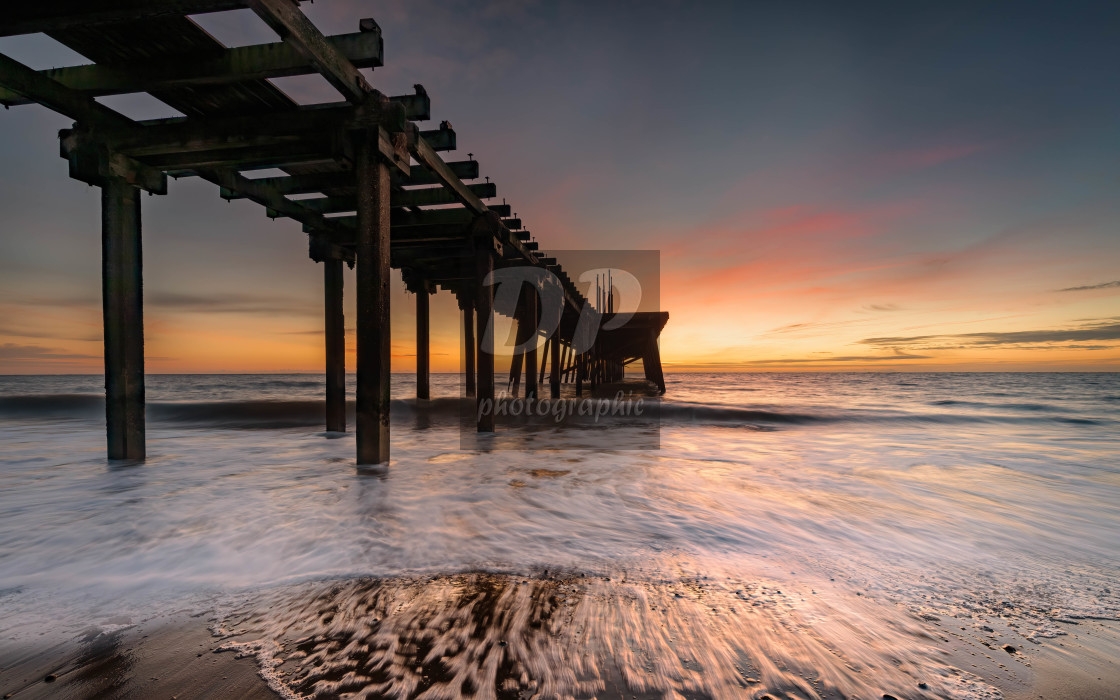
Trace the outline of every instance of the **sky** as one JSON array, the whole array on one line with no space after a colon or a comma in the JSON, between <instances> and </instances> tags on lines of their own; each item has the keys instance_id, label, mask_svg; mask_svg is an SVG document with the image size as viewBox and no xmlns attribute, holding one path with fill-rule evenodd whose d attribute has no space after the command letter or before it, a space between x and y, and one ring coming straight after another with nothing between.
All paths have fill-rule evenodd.
<instances>
[{"instance_id":1,"label":"sky","mask_svg":"<svg viewBox=\"0 0 1120 700\"><path fill-rule=\"evenodd\" d=\"M450 120L462 147L444 159L474 158L545 249L660 250L660 304L671 316L660 343L667 371L1060 371L1120 369L1120 4L1107 2L526 2L511 0L322 0L303 9L327 35L357 31L359 17L373 17L383 29L386 66L367 73L374 87L392 96L425 85L435 121ZM319 372L323 366L322 269L307 257L307 239L294 221L267 219L259 205L222 201L209 182L172 180L168 195L143 198L147 372ZM0 113L0 373L94 373L102 371L99 190L69 178L55 135L71 121L38 106L20 106ZM432 298L433 371L459 371L460 330L455 300L446 291ZM197 16L197 23L230 46L276 41L275 35L249 11ZM89 62L42 35L0 39L0 51L37 69ZM392 341L394 371L414 369L414 302L394 271ZM340 97L317 75L273 81L300 103L337 101ZM100 99L133 118L173 116L175 111L147 96ZM346 271L349 366L353 370L353 272Z\"/></svg>"}]
</instances>

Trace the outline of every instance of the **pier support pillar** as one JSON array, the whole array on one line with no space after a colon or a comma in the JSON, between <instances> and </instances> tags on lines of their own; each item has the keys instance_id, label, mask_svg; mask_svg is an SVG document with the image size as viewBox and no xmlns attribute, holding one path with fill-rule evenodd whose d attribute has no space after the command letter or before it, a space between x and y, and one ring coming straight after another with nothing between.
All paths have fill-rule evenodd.
<instances>
[{"instance_id":1,"label":"pier support pillar","mask_svg":"<svg viewBox=\"0 0 1120 700\"><path fill-rule=\"evenodd\" d=\"M551 337L546 336L541 355L541 363L538 376L538 384L544 383L546 376L546 369L550 356Z\"/></svg>"},{"instance_id":2,"label":"pier support pillar","mask_svg":"<svg viewBox=\"0 0 1120 700\"><path fill-rule=\"evenodd\" d=\"M521 377L524 354L520 352L516 352L512 357L510 371L507 386L511 396L519 396ZM516 333L515 338L519 346L523 341L522 334L524 330L524 326L521 320L521 316L519 314L516 320Z\"/></svg>"},{"instance_id":3,"label":"pier support pillar","mask_svg":"<svg viewBox=\"0 0 1120 700\"><path fill-rule=\"evenodd\" d=\"M474 319L474 300L469 298L461 298L460 305L463 315L464 352L465 392L466 396L472 398L476 397L476 353Z\"/></svg>"},{"instance_id":4,"label":"pier support pillar","mask_svg":"<svg viewBox=\"0 0 1120 700\"><path fill-rule=\"evenodd\" d=\"M378 150L378 132L374 131L355 134L355 165L357 184L357 220L356 243L357 287L357 350L356 433L358 466L388 463L390 442L390 312L389 297L390 261L390 173L387 165L380 160Z\"/></svg>"},{"instance_id":5,"label":"pier support pillar","mask_svg":"<svg viewBox=\"0 0 1120 700\"><path fill-rule=\"evenodd\" d=\"M346 428L345 357L345 333L343 303L343 260L336 258L324 259L325 342L326 358L325 393L326 411L326 431L345 432Z\"/></svg>"},{"instance_id":6,"label":"pier support pillar","mask_svg":"<svg viewBox=\"0 0 1120 700\"><path fill-rule=\"evenodd\" d=\"M476 254L476 282L477 286L475 299L476 309L477 345L477 432L495 432L495 422L494 343L494 333L491 327L493 312L493 287L485 282L487 277L493 272L494 262L494 255L491 248L484 244Z\"/></svg>"},{"instance_id":7,"label":"pier support pillar","mask_svg":"<svg viewBox=\"0 0 1120 700\"><path fill-rule=\"evenodd\" d=\"M582 396L583 392L583 388L586 371L587 357L585 353L580 353L575 355L575 360L576 366L575 370L576 374L575 382L576 386L576 396Z\"/></svg>"},{"instance_id":8,"label":"pier support pillar","mask_svg":"<svg viewBox=\"0 0 1120 700\"><path fill-rule=\"evenodd\" d=\"M142 250L140 194L138 189L118 177L107 177L101 184L102 210L102 280L107 434L108 458L112 460L142 460L146 457L145 430L144 345L142 289Z\"/></svg>"},{"instance_id":9,"label":"pier support pillar","mask_svg":"<svg viewBox=\"0 0 1120 700\"><path fill-rule=\"evenodd\" d=\"M539 297L536 286L530 286L527 290L527 295L525 300L523 317L526 327L524 331L525 342L530 342L525 355L525 398L537 399L539 386L538 375L539 368L538 361L538 339L537 329L539 322Z\"/></svg>"},{"instance_id":10,"label":"pier support pillar","mask_svg":"<svg viewBox=\"0 0 1120 700\"><path fill-rule=\"evenodd\" d=\"M560 398L562 365L561 360L561 346L558 328L551 339L550 350L551 355L550 362L552 369L550 377L550 396L554 399Z\"/></svg>"},{"instance_id":11,"label":"pier support pillar","mask_svg":"<svg viewBox=\"0 0 1120 700\"><path fill-rule=\"evenodd\" d=\"M657 333L652 333L644 349L642 360L646 379L657 386L661 394L665 394L666 386L659 353Z\"/></svg>"},{"instance_id":12,"label":"pier support pillar","mask_svg":"<svg viewBox=\"0 0 1120 700\"><path fill-rule=\"evenodd\" d=\"M430 316L429 312L430 300L427 283L423 283L416 296L416 366L417 400L430 400Z\"/></svg>"}]
</instances>

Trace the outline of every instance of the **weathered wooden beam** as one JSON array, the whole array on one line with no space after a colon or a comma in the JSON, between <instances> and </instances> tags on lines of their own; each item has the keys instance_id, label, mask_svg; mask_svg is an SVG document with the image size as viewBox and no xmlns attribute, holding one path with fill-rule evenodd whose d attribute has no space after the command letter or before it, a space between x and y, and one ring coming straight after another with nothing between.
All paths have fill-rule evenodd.
<instances>
[{"instance_id":1,"label":"weathered wooden beam","mask_svg":"<svg viewBox=\"0 0 1120 700\"><path fill-rule=\"evenodd\" d=\"M241 171L313 163L335 163L343 167L353 160L348 138L342 129L328 128L316 132L296 134L259 133L252 136L218 136L213 134L200 137L174 136L164 133L171 125L112 131L97 134L96 138L107 140L112 148L131 154L138 154L137 159L154 168L167 171L178 176L190 175L199 170L226 167ZM382 129L378 129L380 156L402 174L408 172L408 155L404 134L392 134ZM201 126L190 123L188 133L198 133ZM152 134L144 133L151 128Z\"/></svg>"},{"instance_id":2,"label":"weathered wooden beam","mask_svg":"<svg viewBox=\"0 0 1120 700\"><path fill-rule=\"evenodd\" d=\"M467 226L451 224L437 224L429 226L395 226L391 228L391 241L394 249L421 246L428 244L440 244L440 249L447 249L448 244L461 243L468 239L469 231ZM355 244L355 235L356 217L325 217L323 225L303 225L304 232L310 234L318 234L328 230L327 239L333 245L351 247Z\"/></svg>"},{"instance_id":3,"label":"weathered wooden beam","mask_svg":"<svg viewBox=\"0 0 1120 700\"><path fill-rule=\"evenodd\" d=\"M50 108L72 118L103 128L116 128L134 124L131 120L85 96L39 74L25 65L0 54L0 84L9 87ZM71 153L62 145L60 155L70 161L71 176L97 186L106 178L118 178L133 186L158 194L166 194L166 178L160 173L151 170L121 154L112 152L101 144ZM59 137L65 137L65 130Z\"/></svg>"},{"instance_id":4,"label":"weathered wooden beam","mask_svg":"<svg viewBox=\"0 0 1120 700\"><path fill-rule=\"evenodd\" d=\"M430 148L434 151L449 151L456 150L456 132L448 126L441 126L441 129L420 131L420 137L425 140Z\"/></svg>"},{"instance_id":5,"label":"weathered wooden beam","mask_svg":"<svg viewBox=\"0 0 1120 700\"><path fill-rule=\"evenodd\" d=\"M405 186L420 185L444 184L431 170L421 165L412 166L407 180L401 180L400 184ZM477 161L458 161L444 162L451 173L461 180L477 179L479 175L479 165Z\"/></svg>"},{"instance_id":6,"label":"weathered wooden beam","mask_svg":"<svg viewBox=\"0 0 1120 700\"><path fill-rule=\"evenodd\" d=\"M341 259L353 268L355 261L355 255L352 245L348 247L339 245L331 241L329 235L317 231L309 235L309 257L316 262L322 262L335 259ZM303 228L307 232L308 226Z\"/></svg>"},{"instance_id":7,"label":"weathered wooden beam","mask_svg":"<svg viewBox=\"0 0 1120 700\"><path fill-rule=\"evenodd\" d=\"M196 150L245 145L253 145L318 136L329 130L359 130L379 125L393 131L393 121L409 119L409 107L391 99L371 105L355 106L344 103L332 103L306 106L265 116L251 115L208 117L172 117L129 122L119 129L105 129L98 137L113 141L121 151L141 153L158 153L171 151Z\"/></svg>"},{"instance_id":8,"label":"weathered wooden beam","mask_svg":"<svg viewBox=\"0 0 1120 700\"><path fill-rule=\"evenodd\" d=\"M319 192L330 189L349 188L356 188L356 177L353 171L336 171L338 172L315 173L300 175L255 178L255 182L274 191L280 195L305 194ZM223 189L219 195L224 199L230 200L242 198L241 194Z\"/></svg>"},{"instance_id":9,"label":"weathered wooden beam","mask_svg":"<svg viewBox=\"0 0 1120 700\"><path fill-rule=\"evenodd\" d=\"M0 17L0 36L24 34L118 22L130 21L169 15L185 15L224 11L243 8L247 3L243 0L37 0L33 2L5 2L4 12Z\"/></svg>"},{"instance_id":10,"label":"weathered wooden beam","mask_svg":"<svg viewBox=\"0 0 1120 700\"><path fill-rule=\"evenodd\" d=\"M290 0L248 0L248 6L278 34L282 40L288 43L314 65L324 77L351 103L362 105L373 90L363 75L337 48L333 46L311 21L299 10L298 5Z\"/></svg>"},{"instance_id":11,"label":"weathered wooden beam","mask_svg":"<svg viewBox=\"0 0 1120 700\"><path fill-rule=\"evenodd\" d=\"M392 239L395 246L407 247L427 243L441 243L440 249L450 249L447 245L448 243L465 241L468 234L468 228L462 225L446 224L437 224L429 226L400 226L392 228Z\"/></svg>"},{"instance_id":12,"label":"weathered wooden beam","mask_svg":"<svg viewBox=\"0 0 1120 700\"><path fill-rule=\"evenodd\" d=\"M431 119L431 104L429 96L421 85L414 85L416 92L411 95L390 96L389 100L393 102L400 102L404 107L408 119L416 121L425 121Z\"/></svg>"},{"instance_id":13,"label":"weathered wooden beam","mask_svg":"<svg viewBox=\"0 0 1120 700\"><path fill-rule=\"evenodd\" d=\"M199 171L199 176L217 185L224 190L231 191L304 224L305 228L317 232L327 232L335 230L337 226L333 222L293 201L287 199L265 184L245 177L236 171L225 169Z\"/></svg>"},{"instance_id":14,"label":"weathered wooden beam","mask_svg":"<svg viewBox=\"0 0 1120 700\"><path fill-rule=\"evenodd\" d=\"M134 122L123 115L97 102L91 97L67 87L0 53L0 85L20 94L29 99L86 125L104 128L128 128L134 126Z\"/></svg>"},{"instance_id":15,"label":"weathered wooden beam","mask_svg":"<svg viewBox=\"0 0 1120 700\"><path fill-rule=\"evenodd\" d=\"M444 209L430 209L415 211L400 209L393 210L391 214L391 220L394 230L416 227L451 226L458 226L460 231L465 231L467 226L473 221L475 215L471 212L464 208L448 208ZM328 219L334 223L345 226L356 226L356 216L339 216ZM487 210L500 215L509 210L509 205L494 205ZM300 203L318 201L317 200L299 200Z\"/></svg>"},{"instance_id":16,"label":"weathered wooden beam","mask_svg":"<svg viewBox=\"0 0 1120 700\"><path fill-rule=\"evenodd\" d=\"M272 188L281 195L306 194L331 190L355 188L355 177L352 171L340 171L336 172L316 173L255 179L256 182ZM411 166L408 177L394 173L394 184L409 186L439 184L431 172L421 166ZM461 179L474 179L478 177L478 161L458 161L445 164ZM223 191L221 196L226 199L239 199L238 193Z\"/></svg>"},{"instance_id":17,"label":"weathered wooden beam","mask_svg":"<svg viewBox=\"0 0 1120 700\"><path fill-rule=\"evenodd\" d=\"M137 157L170 153L187 153L227 148L246 148L258 146L296 144L306 139L325 140L331 137L330 132L341 132L352 125L359 124L363 125L370 119L364 111L348 106L295 110L262 117L258 115L208 118L188 117L175 117L130 123L121 128L99 129L96 134L96 139L112 143L116 150Z\"/></svg>"},{"instance_id":18,"label":"weathered wooden beam","mask_svg":"<svg viewBox=\"0 0 1120 700\"><path fill-rule=\"evenodd\" d=\"M415 160L430 171L437 180L451 191L458 200L471 211L481 214L487 211L486 205L451 171L421 134L414 132L409 136L409 147ZM532 264L536 264L536 258L533 252L523 247L516 236L509 236L508 231L503 235L500 230L498 234L518 256ZM515 228L521 228L519 220ZM571 295L565 290L566 297Z\"/></svg>"},{"instance_id":19,"label":"weathered wooden beam","mask_svg":"<svg viewBox=\"0 0 1120 700\"><path fill-rule=\"evenodd\" d=\"M391 206L397 208L438 205L456 204L457 200L445 189L436 187L414 190L397 190L392 193ZM356 211L357 194L349 194L334 196L298 200L309 209L323 213L335 213ZM481 197L494 197L496 190L493 183L485 183L469 186ZM496 212L508 211L508 205L497 205Z\"/></svg>"},{"instance_id":20,"label":"weathered wooden beam","mask_svg":"<svg viewBox=\"0 0 1120 700\"><path fill-rule=\"evenodd\" d=\"M49 69L38 73L91 97L155 91L185 86L216 85L313 73L318 70L301 54L283 41L268 44L229 48L214 56L182 56L111 66L92 64ZM347 34L328 37L328 42L357 67L382 66L383 42L379 31ZM404 96L390 99L401 101L421 118L430 118L430 103L425 94ZM31 99L5 89L0 89L0 104L11 106L32 103Z\"/></svg>"},{"instance_id":21,"label":"weathered wooden beam","mask_svg":"<svg viewBox=\"0 0 1120 700\"><path fill-rule=\"evenodd\" d=\"M394 202L393 222L394 226L425 226L439 224L469 224L474 216L462 207L452 207L437 209L407 210ZM356 196L343 196L298 200L312 210L324 213L334 213L355 211ZM503 204L491 205L491 210L501 215L508 213L509 205Z\"/></svg>"},{"instance_id":22,"label":"weathered wooden beam","mask_svg":"<svg viewBox=\"0 0 1120 700\"><path fill-rule=\"evenodd\" d=\"M430 187L428 188L404 190L393 192L393 206L398 207L427 206L458 204L460 200L444 187ZM466 186L470 191L482 199L497 197L496 183L479 183Z\"/></svg>"},{"instance_id":23,"label":"weathered wooden beam","mask_svg":"<svg viewBox=\"0 0 1120 700\"><path fill-rule=\"evenodd\" d=\"M120 179L133 186L147 191L153 194L167 194L167 179L164 173L144 165L122 154L112 152L103 144L90 143L80 147L69 147L64 136L60 141L60 155L69 162L69 174L73 178L91 185L100 185L109 178Z\"/></svg>"},{"instance_id":24,"label":"weathered wooden beam","mask_svg":"<svg viewBox=\"0 0 1120 700\"><path fill-rule=\"evenodd\" d=\"M138 160L153 168L166 171L196 171L215 168L230 168L241 171L275 168L312 163L336 163L350 161L351 154L340 150L340 141L304 139L291 143L221 149L160 154L143 156Z\"/></svg>"},{"instance_id":25,"label":"weathered wooden beam","mask_svg":"<svg viewBox=\"0 0 1120 700\"><path fill-rule=\"evenodd\" d=\"M468 209L476 214L481 214L487 211L487 207L478 196L474 194L439 156L436 151L428 142L423 133L419 133L416 138L409 138L409 147L413 156L420 165L428 169L439 182L453 192L457 199Z\"/></svg>"}]
</instances>

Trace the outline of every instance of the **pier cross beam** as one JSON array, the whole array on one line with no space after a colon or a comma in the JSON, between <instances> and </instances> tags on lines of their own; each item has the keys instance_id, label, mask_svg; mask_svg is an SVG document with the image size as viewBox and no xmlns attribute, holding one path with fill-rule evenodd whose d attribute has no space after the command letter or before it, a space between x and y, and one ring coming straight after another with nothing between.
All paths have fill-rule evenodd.
<instances>
[{"instance_id":1,"label":"pier cross beam","mask_svg":"<svg viewBox=\"0 0 1120 700\"><path fill-rule=\"evenodd\" d=\"M223 199L244 198L264 207L268 216L294 219L310 236L310 257L324 264L324 312L326 363L326 426L345 431L345 334L342 310L342 262L358 266L358 390L357 449L359 465L386 462L389 455L389 268L411 268L430 286L418 308L418 397L426 396L427 294L437 287L457 294L463 310L467 394L490 409L479 414L479 430L494 430L493 294L485 277L497 267L529 265L553 272L565 298L560 326L550 341L553 392L564 381L599 383L622 373L623 362L644 358L651 381L665 388L655 341L664 317L643 347L636 328L578 355L572 347L573 331L587 300L553 257L547 257L507 204L487 204L497 194L493 182L465 184L481 174L472 153L466 161L446 162L437 154L457 149L456 134L447 121L426 132L409 122L431 119L427 90L416 84L415 94L385 98L358 70L382 65L383 45L376 21L362 19L358 33L326 37L299 11L298 0L156 0L121 3L67 3L21 5L0 18L0 36L43 31L93 62L39 72L0 54L0 105L39 104L76 120L74 127L59 134L72 177L102 188L103 262L107 419L110 457L144 457L142 266L139 190L165 194L167 177L198 176L218 186ZM247 6L276 31L281 41L256 46L226 47L202 30L188 15ZM265 79L314 72L321 74L346 102L301 106ZM135 121L95 101L96 96L145 92L184 114L180 117ZM528 395L543 381L532 356L523 358ZM248 178L245 172L279 167L280 177ZM85 29L97 23L96 37Z\"/></svg>"}]
</instances>

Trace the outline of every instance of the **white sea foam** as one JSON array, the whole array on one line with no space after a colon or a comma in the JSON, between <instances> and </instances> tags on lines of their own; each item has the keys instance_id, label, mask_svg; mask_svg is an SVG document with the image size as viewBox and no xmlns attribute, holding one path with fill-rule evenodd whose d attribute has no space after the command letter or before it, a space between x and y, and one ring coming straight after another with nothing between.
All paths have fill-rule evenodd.
<instances>
[{"instance_id":1,"label":"white sea foam","mask_svg":"<svg viewBox=\"0 0 1120 700\"><path fill-rule=\"evenodd\" d=\"M440 668L444 696L497 679L504 659L521 664L514 680L576 696L615 678L657 695L705 693L713 697L771 694L920 697L918 681L945 697L981 698L992 689L953 670L940 654L939 624L978 630L997 618L1029 645L1057 634L1062 619L1117 616L1120 606L1120 468L1115 375L715 375L672 379L669 394L681 409L664 420L657 451L611 451L608 433L570 437L600 450L461 452L456 422L431 421L408 402L398 403L391 468L376 476L352 469L353 436L326 440L316 427L228 430L217 420L152 420L144 466L106 465L100 423L41 399L51 414L5 413L0 422L0 599L5 611L1 633L15 638L46 618L54 634L72 634L96 623L187 607L212 610L253 634L223 642L260 657L271 683L294 693L302 663L290 644L297 628L328 641L306 648L324 662L321 681L414 688L427 681L382 654L423 631L427 644L461 643ZM319 384L305 377L265 378L154 378L153 401L177 405L231 402L240 412L257 400L312 403ZM92 394L95 379L2 379L5 396ZM502 612L505 640L471 634L466 610L475 597ZM525 625L558 590L565 600L548 608L564 616L552 635L540 636ZM366 671L340 652L350 643L389 675L361 684ZM455 381L437 377L436 391L455 393ZM479 675L483 663L497 663L493 676ZM766 416L815 416L811 421Z\"/></svg>"}]
</instances>

